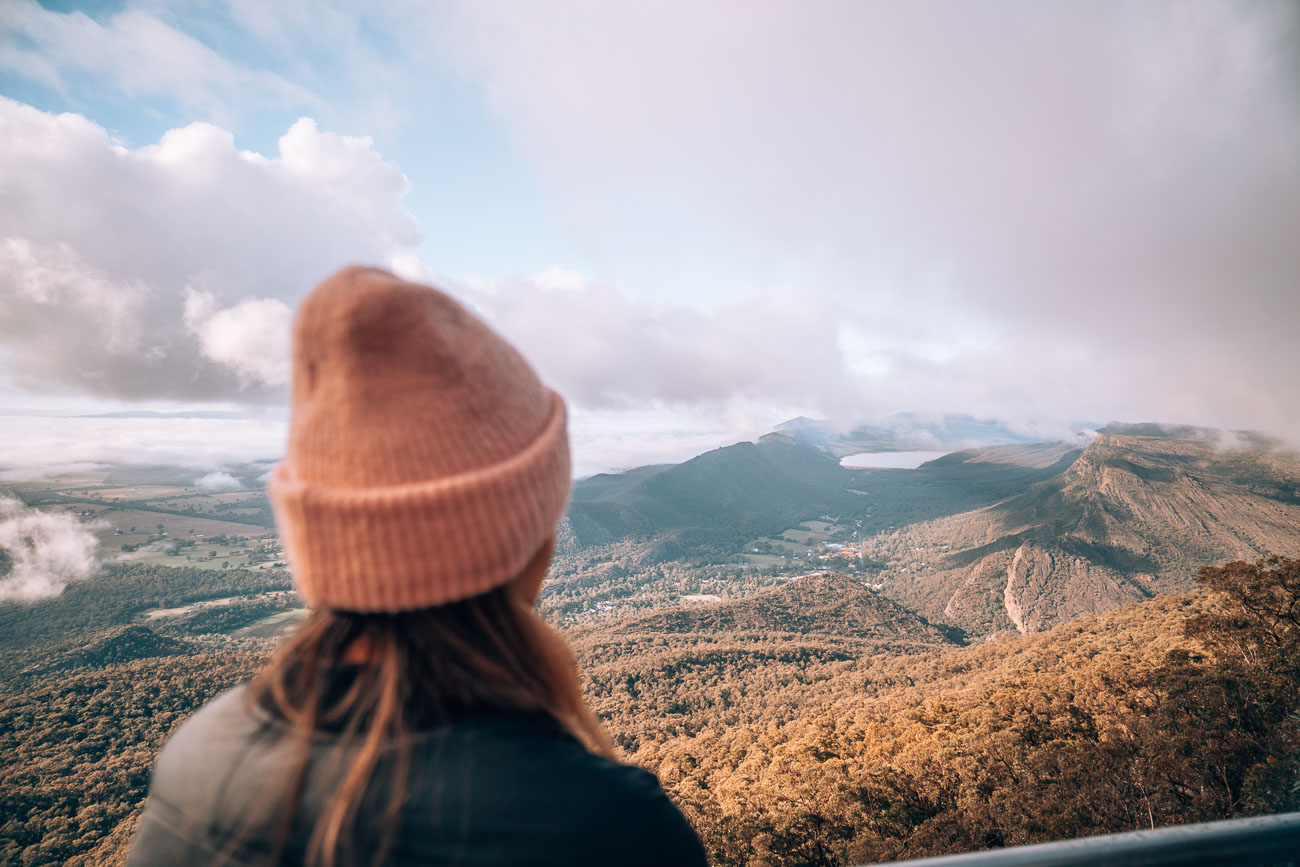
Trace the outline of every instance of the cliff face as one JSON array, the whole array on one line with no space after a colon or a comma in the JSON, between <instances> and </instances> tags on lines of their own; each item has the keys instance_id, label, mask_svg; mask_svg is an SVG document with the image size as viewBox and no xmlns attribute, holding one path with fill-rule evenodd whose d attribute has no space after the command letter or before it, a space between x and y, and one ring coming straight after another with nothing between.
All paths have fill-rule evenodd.
<instances>
[{"instance_id":1,"label":"cliff face","mask_svg":"<svg viewBox=\"0 0 1300 867\"><path fill-rule=\"evenodd\" d=\"M1003 604L1008 618L1020 633L1035 632L1048 627L1060 619L1062 602L1066 603L1069 616L1087 613L1099 613L1128 602L1140 601L1147 597L1141 586L1127 579L1122 573L1091 562L1056 545L1046 546L1025 542L1018 547L1007 570L1007 579L1003 595Z\"/></svg>"},{"instance_id":2,"label":"cliff face","mask_svg":"<svg viewBox=\"0 0 1300 867\"><path fill-rule=\"evenodd\" d=\"M919 566L885 571L886 592L932 617L940 617L979 633L1007 628L1032 633L1079 614L1101 612L1157 593L1190 588L1200 565L1274 554L1294 555L1300 551L1300 459L1260 441L1226 449L1207 436L1148 436L1104 432L1059 476L994 506L899 530L890 541L894 550L950 545L945 555Z\"/></svg>"}]
</instances>

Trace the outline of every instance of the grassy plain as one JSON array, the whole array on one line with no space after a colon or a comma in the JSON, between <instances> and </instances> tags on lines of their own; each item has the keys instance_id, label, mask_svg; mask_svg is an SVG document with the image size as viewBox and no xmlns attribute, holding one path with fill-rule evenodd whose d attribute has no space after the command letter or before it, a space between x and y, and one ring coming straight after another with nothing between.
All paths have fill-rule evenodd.
<instances>
[{"instance_id":1,"label":"grassy plain","mask_svg":"<svg viewBox=\"0 0 1300 867\"><path fill-rule=\"evenodd\" d=\"M91 471L54 475L43 479L0 484L0 493L9 493L48 512L70 513L86 523L100 543L99 558L106 561L212 569L235 568L266 569L283 560L274 531L256 520L265 514L266 494L260 489L214 492L194 486L161 483L142 470L139 479L133 479L130 469Z\"/></svg>"},{"instance_id":2,"label":"grassy plain","mask_svg":"<svg viewBox=\"0 0 1300 867\"><path fill-rule=\"evenodd\" d=\"M809 550L819 556L827 551L825 544L837 536L843 536L851 530L848 526L824 520L810 520L785 530L774 536L761 537L751 540L744 545L741 556L744 561L751 565L766 568L787 565L791 558L807 559Z\"/></svg>"}]
</instances>

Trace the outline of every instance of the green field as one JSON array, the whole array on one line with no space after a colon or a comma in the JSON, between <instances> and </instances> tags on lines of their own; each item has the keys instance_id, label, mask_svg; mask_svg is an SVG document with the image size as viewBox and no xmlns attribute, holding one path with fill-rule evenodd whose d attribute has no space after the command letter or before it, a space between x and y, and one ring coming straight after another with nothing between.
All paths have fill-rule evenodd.
<instances>
[{"instance_id":1,"label":"green field","mask_svg":"<svg viewBox=\"0 0 1300 867\"><path fill-rule=\"evenodd\" d=\"M99 559L108 562L137 562L150 565L187 566L206 569L241 568L264 569L284 561L273 529L255 521L265 515L266 495L262 490L210 492L191 485L165 484L143 469L134 479L130 468L56 475L36 481L16 482L0 486L0 493L11 493L47 512L70 513L89 525L100 544Z\"/></svg>"},{"instance_id":2,"label":"green field","mask_svg":"<svg viewBox=\"0 0 1300 867\"><path fill-rule=\"evenodd\" d=\"M804 521L800 526L785 529L779 536L761 537L751 540L745 544L742 555L744 560L752 565L762 567L777 567L788 563L787 558L805 558L810 548L816 553L823 553L820 547L837 532L846 529L838 525L824 520Z\"/></svg>"}]
</instances>

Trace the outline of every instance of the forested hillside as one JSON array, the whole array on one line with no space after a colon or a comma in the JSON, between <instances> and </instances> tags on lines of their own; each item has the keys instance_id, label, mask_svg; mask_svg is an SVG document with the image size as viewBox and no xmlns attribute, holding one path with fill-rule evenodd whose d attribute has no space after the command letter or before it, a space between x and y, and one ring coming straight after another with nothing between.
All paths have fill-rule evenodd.
<instances>
[{"instance_id":1,"label":"forested hillside","mask_svg":"<svg viewBox=\"0 0 1300 867\"><path fill-rule=\"evenodd\" d=\"M168 734L200 706L230 686L251 677L262 657L246 653L209 650L188 655L141 658L127 662L84 658L76 668L25 682L24 689L0 691L0 796L0 865L96 865L121 863L146 793L152 763Z\"/></svg>"},{"instance_id":2,"label":"forested hillside","mask_svg":"<svg viewBox=\"0 0 1300 867\"><path fill-rule=\"evenodd\" d=\"M814 699L829 695L842 686L842 676L865 660L917 654L958 646L960 635L933 626L920 617L847 578L818 576L792 582L733 602L676 608L569 632L588 678L588 696L596 709L611 725L617 742L628 751L669 736L689 735L745 723L781 724L798 717Z\"/></svg>"},{"instance_id":3,"label":"forested hillside","mask_svg":"<svg viewBox=\"0 0 1300 867\"><path fill-rule=\"evenodd\" d=\"M1300 775L1300 620L1300 561L1275 561L1205 570L1203 591L1159 598L1050 630L921 657L861 658L813 689L792 671L785 679L768 670L753 691L738 691L753 705L800 706L798 718L777 726L762 717L739 725L704 726L698 733L642 745L633 757L656 772L705 838L717 865L840 864L936 854L1295 809Z\"/></svg>"},{"instance_id":4,"label":"forested hillside","mask_svg":"<svg viewBox=\"0 0 1300 867\"><path fill-rule=\"evenodd\" d=\"M1295 808L1300 754L1300 561L1277 560L1204 570L1202 590L1157 598L1038 633L960 646L961 635L939 628L849 578L813 576L730 602L628 616L569 631L586 674L586 694L629 759L656 771L721 865L835 865L994 846ZM270 644L234 633L193 633L162 617L157 627L115 626L49 649L49 666L6 682L0 692L0 812L0 864L120 863L146 789L150 765L166 734L206 700L252 674ZM134 579L167 603L177 598L158 575ZM31 659L33 643L3 653Z\"/></svg>"}]
</instances>

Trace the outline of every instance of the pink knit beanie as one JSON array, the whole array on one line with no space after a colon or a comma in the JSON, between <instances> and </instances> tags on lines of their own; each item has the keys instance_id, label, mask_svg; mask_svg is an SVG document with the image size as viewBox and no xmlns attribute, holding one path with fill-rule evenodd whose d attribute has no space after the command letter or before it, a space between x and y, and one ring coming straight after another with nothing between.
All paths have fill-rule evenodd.
<instances>
[{"instance_id":1,"label":"pink knit beanie","mask_svg":"<svg viewBox=\"0 0 1300 867\"><path fill-rule=\"evenodd\" d=\"M292 406L288 452L270 478L269 491L296 584L309 606L360 612L394 612L434 606L483 593L514 578L553 534L571 489L565 406L513 347L450 297L431 287L408 283L380 269L348 267L321 283L301 304L294 324Z\"/></svg>"}]
</instances>

